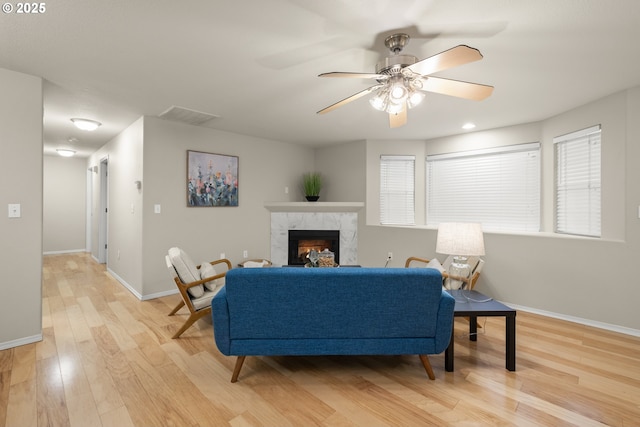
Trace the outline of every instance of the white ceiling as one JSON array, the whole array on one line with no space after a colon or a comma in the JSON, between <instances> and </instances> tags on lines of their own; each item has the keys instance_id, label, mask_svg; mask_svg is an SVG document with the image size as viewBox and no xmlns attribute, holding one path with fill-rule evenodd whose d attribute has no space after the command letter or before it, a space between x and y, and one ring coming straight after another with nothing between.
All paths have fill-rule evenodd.
<instances>
[{"instance_id":1,"label":"white ceiling","mask_svg":"<svg viewBox=\"0 0 640 427\"><path fill-rule=\"evenodd\" d=\"M242 1L220 0L162 1L155 0L59 0L46 2L46 11L39 15L1 14L0 19L0 67L44 77L44 129L45 153L53 153L56 147L68 146L87 156L143 115L156 116L174 105L221 116L207 123L207 127L312 146L364 139L424 139L460 133L462 124L471 120L483 129L537 121L640 83L640 1L634 0L482 0L248 0ZM318 73L333 71L375 72L375 63L387 54L383 37L399 30L408 31L413 37L404 52L422 59L462 43L476 48L485 59L442 72L438 76L496 86L491 98L478 102L434 94L428 95L423 104L409 112L407 126L389 130L387 115L372 109L364 97L323 116L315 112L372 84L370 80L317 78ZM92 134L75 130L69 120L72 116L98 120L104 124ZM79 142L68 143L74 136Z\"/></svg>"}]
</instances>

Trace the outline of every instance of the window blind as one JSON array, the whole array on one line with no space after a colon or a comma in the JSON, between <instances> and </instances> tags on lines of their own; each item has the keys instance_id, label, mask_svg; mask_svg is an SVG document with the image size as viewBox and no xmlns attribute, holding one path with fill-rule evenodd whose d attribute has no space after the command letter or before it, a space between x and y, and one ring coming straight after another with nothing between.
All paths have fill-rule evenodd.
<instances>
[{"instance_id":1,"label":"window blind","mask_svg":"<svg viewBox=\"0 0 640 427\"><path fill-rule=\"evenodd\" d=\"M481 222L485 231L529 231L536 232L540 230L540 144L536 142L489 149L428 156L426 160L427 173L426 196L427 225L436 226L441 222Z\"/></svg>"},{"instance_id":2,"label":"window blind","mask_svg":"<svg viewBox=\"0 0 640 427\"><path fill-rule=\"evenodd\" d=\"M555 183L556 198L555 202L555 232L562 233L599 237L601 233L601 129L598 125L579 131L554 138L556 170Z\"/></svg>"},{"instance_id":3,"label":"window blind","mask_svg":"<svg viewBox=\"0 0 640 427\"><path fill-rule=\"evenodd\" d=\"M415 156L384 155L380 157L380 223L387 225L414 225L415 221L414 190Z\"/></svg>"}]
</instances>

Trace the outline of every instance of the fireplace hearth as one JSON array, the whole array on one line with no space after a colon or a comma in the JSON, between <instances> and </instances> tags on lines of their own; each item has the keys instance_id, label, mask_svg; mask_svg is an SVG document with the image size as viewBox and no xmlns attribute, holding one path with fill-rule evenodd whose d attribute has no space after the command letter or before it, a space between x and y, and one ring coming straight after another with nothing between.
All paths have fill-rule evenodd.
<instances>
[{"instance_id":1,"label":"fireplace hearth","mask_svg":"<svg viewBox=\"0 0 640 427\"><path fill-rule=\"evenodd\" d=\"M289 230L288 247L288 265L305 265L308 261L307 256L312 249L320 252L327 249L335 254L335 262L339 265L340 243L340 230Z\"/></svg>"}]
</instances>

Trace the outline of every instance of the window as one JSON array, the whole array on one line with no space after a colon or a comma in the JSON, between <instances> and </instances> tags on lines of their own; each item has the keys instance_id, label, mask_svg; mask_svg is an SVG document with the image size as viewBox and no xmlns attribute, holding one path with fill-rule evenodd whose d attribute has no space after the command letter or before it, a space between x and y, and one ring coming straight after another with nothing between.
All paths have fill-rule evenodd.
<instances>
[{"instance_id":1,"label":"window","mask_svg":"<svg viewBox=\"0 0 640 427\"><path fill-rule=\"evenodd\" d=\"M556 232L561 233L599 237L601 232L601 129L598 125L580 131L554 138L555 154L555 193L556 198L555 215L556 219L555 228Z\"/></svg>"},{"instance_id":2,"label":"window","mask_svg":"<svg viewBox=\"0 0 640 427\"><path fill-rule=\"evenodd\" d=\"M414 195L414 182L415 156L384 155L380 157L380 223L386 225L415 225Z\"/></svg>"},{"instance_id":3,"label":"window","mask_svg":"<svg viewBox=\"0 0 640 427\"><path fill-rule=\"evenodd\" d=\"M536 232L540 230L540 143L528 143L490 149L429 156L426 161L427 173L427 225L436 226L441 222L481 222L484 230L503 231L527 231Z\"/></svg>"}]
</instances>

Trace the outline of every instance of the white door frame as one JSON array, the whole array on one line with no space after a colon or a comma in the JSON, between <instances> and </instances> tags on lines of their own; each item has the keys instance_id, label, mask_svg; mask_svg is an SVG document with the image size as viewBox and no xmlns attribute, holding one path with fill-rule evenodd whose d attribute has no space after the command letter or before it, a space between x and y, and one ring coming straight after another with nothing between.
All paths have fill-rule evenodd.
<instances>
[{"instance_id":1,"label":"white door frame","mask_svg":"<svg viewBox=\"0 0 640 427\"><path fill-rule=\"evenodd\" d=\"M94 167L89 167L87 171L86 190L86 204L85 245L85 252L91 253L92 249L92 233L93 201ZM97 167L96 170L97 173Z\"/></svg>"}]
</instances>

